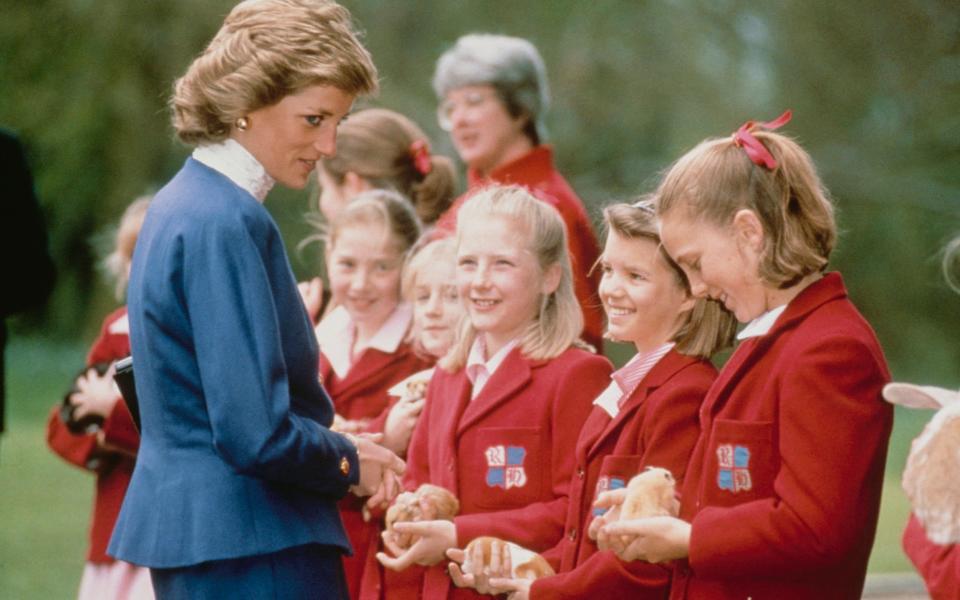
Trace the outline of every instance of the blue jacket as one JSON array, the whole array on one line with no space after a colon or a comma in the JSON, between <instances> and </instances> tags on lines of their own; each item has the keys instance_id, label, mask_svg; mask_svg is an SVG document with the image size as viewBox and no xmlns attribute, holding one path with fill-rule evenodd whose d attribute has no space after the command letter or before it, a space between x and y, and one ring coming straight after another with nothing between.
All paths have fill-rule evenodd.
<instances>
[{"instance_id":1,"label":"blue jacket","mask_svg":"<svg viewBox=\"0 0 960 600\"><path fill-rule=\"evenodd\" d=\"M264 207L255 198L220 173L190 158L178 174L157 194L150 207L134 253L128 295L130 335L142 421L142 438L136 466L109 548L110 555L136 564L164 568L269 553L308 542L349 548L335 504L360 475L355 449L346 438L329 431L334 409L318 378L318 348L276 225Z\"/></svg>"}]
</instances>

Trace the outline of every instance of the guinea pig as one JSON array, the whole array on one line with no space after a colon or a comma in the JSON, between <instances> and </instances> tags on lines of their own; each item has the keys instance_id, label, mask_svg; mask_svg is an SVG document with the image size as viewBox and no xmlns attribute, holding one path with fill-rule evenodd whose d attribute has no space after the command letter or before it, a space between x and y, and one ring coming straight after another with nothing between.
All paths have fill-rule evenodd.
<instances>
[{"instance_id":1,"label":"guinea pig","mask_svg":"<svg viewBox=\"0 0 960 600\"><path fill-rule=\"evenodd\" d=\"M452 520L459 510L459 501L453 494L444 488L430 484L423 484L413 492L405 492L398 495L394 502L387 510L385 516L385 529L394 534L397 545L403 548L409 547L416 540L408 534L400 534L394 531L393 525L398 522L424 521L431 520Z\"/></svg>"},{"instance_id":2,"label":"guinea pig","mask_svg":"<svg viewBox=\"0 0 960 600\"><path fill-rule=\"evenodd\" d=\"M489 566L494 544L498 542L507 546L510 554L511 568L511 578L534 580L542 577L553 576L555 572L546 559L539 554L516 544L502 540L498 538L489 536L484 536L473 539L464 549L465 559L461 568L465 573L472 572L476 570L473 560L474 553L478 545L481 549L483 563L482 567Z\"/></svg>"},{"instance_id":3,"label":"guinea pig","mask_svg":"<svg viewBox=\"0 0 960 600\"><path fill-rule=\"evenodd\" d=\"M679 512L679 502L676 496L676 482L669 470L657 467L648 467L644 471L630 479L626 487L626 497L622 505L619 520L625 520L655 516L677 516Z\"/></svg>"}]
</instances>

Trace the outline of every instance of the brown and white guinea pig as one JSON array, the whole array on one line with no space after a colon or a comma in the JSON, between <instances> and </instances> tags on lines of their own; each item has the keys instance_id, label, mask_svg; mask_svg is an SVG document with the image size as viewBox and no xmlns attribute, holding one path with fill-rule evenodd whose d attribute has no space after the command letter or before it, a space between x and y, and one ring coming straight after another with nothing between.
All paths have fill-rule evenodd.
<instances>
[{"instance_id":1,"label":"brown and white guinea pig","mask_svg":"<svg viewBox=\"0 0 960 600\"><path fill-rule=\"evenodd\" d=\"M957 475L960 471L960 392L932 386L922 386L904 383L890 383L883 389L883 396L889 402L910 408L923 408L937 411L923 431L913 442L902 477L902 486L910 501L913 512L923 526L928 538L936 544L946 545L960 542L960 479Z\"/></svg>"},{"instance_id":2,"label":"brown and white guinea pig","mask_svg":"<svg viewBox=\"0 0 960 600\"><path fill-rule=\"evenodd\" d=\"M465 573L474 571L473 557L476 547L480 546L482 550L483 563L482 568L490 564L494 544L498 542L507 545L510 555L512 578L534 580L542 577L553 576L555 572L546 559L539 554L516 544L502 540L498 538L489 536L482 536L475 539L468 544L464 550L465 554L465 559L461 568Z\"/></svg>"},{"instance_id":3,"label":"brown and white guinea pig","mask_svg":"<svg viewBox=\"0 0 960 600\"><path fill-rule=\"evenodd\" d=\"M385 516L385 527L387 531L393 531L393 525L398 522L403 522L437 520L452 520L459 510L459 501L452 493L442 487L430 484L423 484L413 492L405 492L398 495L394 502L387 510ZM416 540L408 534L395 533L395 538L398 545L403 548L407 548Z\"/></svg>"},{"instance_id":4,"label":"brown and white guinea pig","mask_svg":"<svg viewBox=\"0 0 960 600\"><path fill-rule=\"evenodd\" d=\"M619 519L624 520L655 516L677 516L679 512L679 502L676 496L676 482L669 470L657 467L648 467L644 471L630 479L626 487L626 497L622 506Z\"/></svg>"}]
</instances>

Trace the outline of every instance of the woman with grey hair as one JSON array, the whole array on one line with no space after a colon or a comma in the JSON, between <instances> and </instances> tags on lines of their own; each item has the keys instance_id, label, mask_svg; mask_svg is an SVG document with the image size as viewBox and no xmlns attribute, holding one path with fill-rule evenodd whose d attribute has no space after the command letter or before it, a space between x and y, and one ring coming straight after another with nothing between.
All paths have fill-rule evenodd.
<instances>
[{"instance_id":1,"label":"woman with grey hair","mask_svg":"<svg viewBox=\"0 0 960 600\"><path fill-rule=\"evenodd\" d=\"M454 146L467 167L468 189L437 222L438 229L453 231L456 225L456 214L462 204L476 189L492 183L517 184L527 187L537 198L554 206L560 213L567 227L569 250L573 264L575 288L584 316L583 338L599 350L602 344L603 314L595 292L598 287L598 273L591 276L590 272L599 255L599 247L588 215L581 201L569 184L554 166L552 148L545 144L545 116L549 103L549 91L543 60L534 45L525 39L495 34L467 34L460 39L438 59L432 84L439 100L438 119L442 128L449 132Z\"/></svg>"}]
</instances>

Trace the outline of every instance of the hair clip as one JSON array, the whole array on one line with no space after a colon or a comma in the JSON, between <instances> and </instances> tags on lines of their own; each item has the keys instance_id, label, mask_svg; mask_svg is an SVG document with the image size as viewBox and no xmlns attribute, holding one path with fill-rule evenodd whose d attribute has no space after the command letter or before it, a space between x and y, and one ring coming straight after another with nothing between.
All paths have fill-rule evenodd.
<instances>
[{"instance_id":1,"label":"hair clip","mask_svg":"<svg viewBox=\"0 0 960 600\"><path fill-rule=\"evenodd\" d=\"M771 170L777 168L777 161L763 144L753 136L752 131L758 127L770 131L778 129L790 121L792 117L792 111L788 109L775 120L767 122L746 121L732 136L733 143L744 150L753 163Z\"/></svg>"},{"instance_id":2,"label":"hair clip","mask_svg":"<svg viewBox=\"0 0 960 600\"><path fill-rule=\"evenodd\" d=\"M432 170L432 163L428 144L425 140L419 139L411 143L409 150L415 170L422 175L426 175Z\"/></svg>"},{"instance_id":3,"label":"hair clip","mask_svg":"<svg viewBox=\"0 0 960 600\"><path fill-rule=\"evenodd\" d=\"M654 200L645 197L629 205L633 208L638 209L648 214L655 215Z\"/></svg>"}]
</instances>

